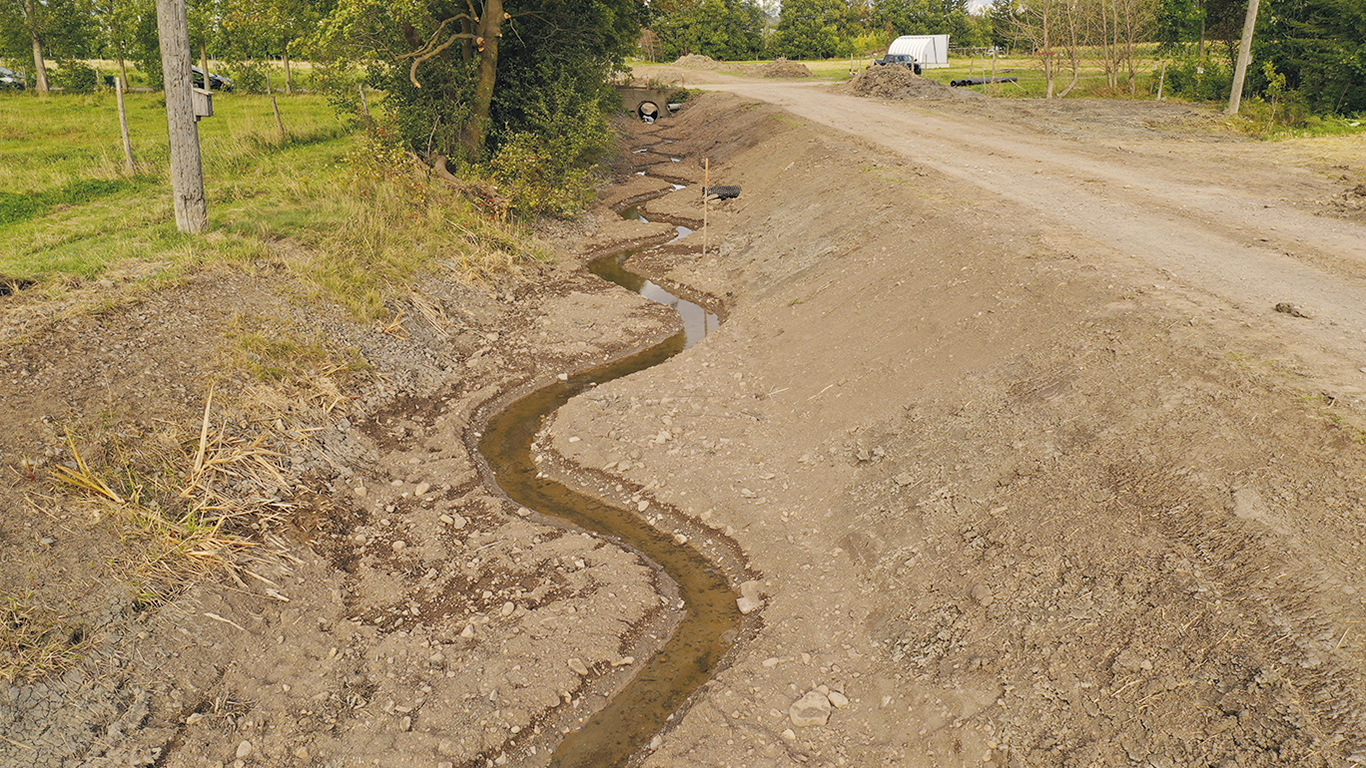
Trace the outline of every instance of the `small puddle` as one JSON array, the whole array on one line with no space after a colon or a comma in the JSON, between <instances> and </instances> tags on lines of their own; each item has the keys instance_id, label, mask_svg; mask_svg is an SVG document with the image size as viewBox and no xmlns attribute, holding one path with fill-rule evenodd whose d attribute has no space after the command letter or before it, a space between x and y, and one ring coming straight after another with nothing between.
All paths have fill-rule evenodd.
<instances>
[{"instance_id":1,"label":"small puddle","mask_svg":"<svg viewBox=\"0 0 1366 768\"><path fill-rule=\"evenodd\" d=\"M640 210L639 205L633 205L620 212L620 216L624 219L636 221L643 223L649 223L649 220L644 217Z\"/></svg>"},{"instance_id":2,"label":"small puddle","mask_svg":"<svg viewBox=\"0 0 1366 768\"><path fill-rule=\"evenodd\" d=\"M633 679L582 727L566 736L550 758L551 768L619 768L628 762L711 675L737 638L742 618L726 575L690 542L681 544L649 523L639 513L619 508L541 476L530 448L547 417L576 395L600 384L655 366L694 344L719 325L719 318L698 304L680 298L647 279L625 269L624 263L643 248L597 258L588 267L594 274L680 312L685 330L648 349L550 384L512 403L491 419L479 444L500 488L514 501L544 514L553 515L630 547L660 566L677 585L685 606L685 615L662 649L641 667ZM679 226L676 241L692 233L691 229Z\"/></svg>"}]
</instances>

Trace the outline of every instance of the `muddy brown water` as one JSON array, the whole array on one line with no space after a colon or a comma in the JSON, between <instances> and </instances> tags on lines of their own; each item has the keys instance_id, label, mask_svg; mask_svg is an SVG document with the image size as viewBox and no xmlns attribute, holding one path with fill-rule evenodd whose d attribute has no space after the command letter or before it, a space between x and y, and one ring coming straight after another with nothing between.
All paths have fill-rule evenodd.
<instances>
[{"instance_id":1,"label":"muddy brown water","mask_svg":"<svg viewBox=\"0 0 1366 768\"><path fill-rule=\"evenodd\" d=\"M491 419L478 445L502 490L515 501L531 509L560 518L629 547L655 563L677 583L686 614L672 636L613 699L579 729L567 735L551 757L552 768L612 768L625 765L713 673L734 642L742 619L728 577L691 544L680 544L635 513L582 494L540 475L532 455L532 442L547 417L574 396L594 386L659 364L696 342L720 323L717 316L626 269L624 263L638 250L600 257L589 266L594 274L679 311L686 330L640 353L577 374L564 381L557 381L512 403Z\"/></svg>"}]
</instances>

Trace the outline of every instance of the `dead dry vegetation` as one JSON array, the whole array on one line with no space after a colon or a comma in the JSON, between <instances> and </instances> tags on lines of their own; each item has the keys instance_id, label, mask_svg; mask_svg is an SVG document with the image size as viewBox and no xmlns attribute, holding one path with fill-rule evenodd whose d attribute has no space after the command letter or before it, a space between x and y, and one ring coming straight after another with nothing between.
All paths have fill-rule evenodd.
<instances>
[{"instance_id":1,"label":"dead dry vegetation","mask_svg":"<svg viewBox=\"0 0 1366 768\"><path fill-rule=\"evenodd\" d=\"M580 396L546 427L547 470L575 486L667 506L736 545L763 580L758 629L637 761L642 766L953 765L1349 766L1366 762L1366 638L1362 637L1365 515L1362 390L1321 395L1314 368L1275 333L1291 316L1258 314L1101 256L1088 241L1022 218L962 216L979 192L897 154L732 96L708 95L651 128L632 124L613 185L585 220L545 231L559 263L482 284L428 271L367 324L343 306L313 300L283 262L209 271L87 312L44 315L43 298L20 289L0 298L7 340L0 352L0 673L0 766L543 766L560 735L601 705L661 643L678 617L674 585L635 553L517 507L494 490L472 446L489 411L525 389L668 336L671 313L585 274L584 255L670 237L676 224L701 224L695 190L709 158L713 182L742 184L743 196L710 209L707 254L695 236L637 259L635 268L723 309L723 329L671 362ZM620 220L614 210L639 201L649 224ZM1107 111L1128 141L1141 129Z\"/></svg>"}]
</instances>

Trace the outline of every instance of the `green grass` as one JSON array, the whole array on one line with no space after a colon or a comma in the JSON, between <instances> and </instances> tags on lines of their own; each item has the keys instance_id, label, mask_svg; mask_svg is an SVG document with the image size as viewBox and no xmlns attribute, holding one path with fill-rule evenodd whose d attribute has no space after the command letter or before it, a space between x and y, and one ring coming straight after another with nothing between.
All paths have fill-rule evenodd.
<instances>
[{"instance_id":1,"label":"green grass","mask_svg":"<svg viewBox=\"0 0 1366 768\"><path fill-rule=\"evenodd\" d=\"M164 103L159 93L129 93L126 104L138 173L126 176L113 94L39 96L27 94L0 94L0 238L0 276L58 286L99 277L123 265L156 264L161 282L203 264L226 263L247 267L264 257L283 261L299 276L305 297L337 301L363 319L384 315L383 303L420 270L445 267L467 279L485 279L515 269L520 260L537 257L514 229L487 220L452 188L414 176L417 171L403 152L374 146L368 136L342 123L322 95L278 96L286 136L277 128L269 96L216 93L214 116L199 122L210 229L204 236L189 236L176 231L171 203Z\"/></svg>"}]
</instances>

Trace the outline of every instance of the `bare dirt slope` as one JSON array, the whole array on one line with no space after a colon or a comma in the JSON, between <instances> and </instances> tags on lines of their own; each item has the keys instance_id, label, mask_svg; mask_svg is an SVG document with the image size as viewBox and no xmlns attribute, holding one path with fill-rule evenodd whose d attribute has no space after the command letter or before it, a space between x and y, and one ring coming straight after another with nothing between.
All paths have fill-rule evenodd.
<instances>
[{"instance_id":1,"label":"bare dirt slope","mask_svg":"<svg viewBox=\"0 0 1366 768\"><path fill-rule=\"evenodd\" d=\"M746 98L711 98L658 130L693 162L710 156L713 181L742 184L746 193L711 214L710 255L692 244L667 273L677 281L735 295L727 325L686 355L571 404L553 426L560 450L582 464L604 466L632 449L644 453L628 474L660 498L732 534L766 577L765 628L664 741L646 765L1346 765L1366 762L1363 619L1361 388L1361 223L1321 215L1359 168L1285 164L1276 149L1185 132L1208 117L1176 105L1068 105L1047 131L956 113L863 101L813 87L726 83ZM819 707L831 690L828 724L799 727L790 706ZM670 198L645 205L646 217L697 209ZM1293 302L1313 318L1274 312L1276 301Z\"/></svg>"},{"instance_id":2,"label":"bare dirt slope","mask_svg":"<svg viewBox=\"0 0 1366 768\"><path fill-rule=\"evenodd\" d=\"M740 198L711 206L706 233L633 261L634 268L722 310L724 326L670 362L578 397L549 424L543 443L566 459L546 467L580 488L610 480L655 508L666 505L734 542L764 583L750 638L638 759L643 766L1347 766L1366 763L1366 574L1359 261L1364 227L1331 201L1360 182L1359 154L1325 144L1257 145L1207 131L1210 116L1171 104L880 103L815 87L730 81L744 95L708 94L655 126L634 126L614 183L582 230L555 231L561 265L497 287L458 288L438 274L415 286L401 330L356 326L334 311L292 300L287 280L265 265L248 275L212 273L96 313L64 314L20 294L6 298L0 389L0 590L55 613L46 617L80 655L71 669L39 681L0 682L0 766L437 766L545 765L558 732L580 720L628 677L677 618L672 584L632 553L519 509L491 490L471 449L487 410L512 393L668 334L667 313L581 272L584 254L698 225L704 158L714 183L743 185ZM219 576L158 596L140 590L137 536L104 509L52 484L51 466L72 460L62 432L107 435L92 452L115 466L121 439L192 447L215 359L241 352L240 329L269 323L307 328L372 364L376 377L304 392L266 419L249 380L218 381L220 397L242 411L215 411L215 427L270 447L281 482L260 489L287 517L234 579ZM648 225L616 219L612 210L643 199Z\"/></svg>"}]
</instances>

